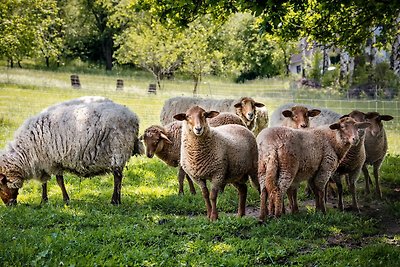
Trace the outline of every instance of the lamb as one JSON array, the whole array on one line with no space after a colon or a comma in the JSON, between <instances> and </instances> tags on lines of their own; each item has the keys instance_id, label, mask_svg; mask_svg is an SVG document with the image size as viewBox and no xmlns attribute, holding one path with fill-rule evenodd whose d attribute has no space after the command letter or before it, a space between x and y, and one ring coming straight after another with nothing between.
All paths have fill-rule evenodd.
<instances>
[{"instance_id":1,"label":"lamb","mask_svg":"<svg viewBox=\"0 0 400 267\"><path fill-rule=\"evenodd\" d=\"M192 180L185 173L179 164L180 159L181 139L181 132L182 122L178 121L174 121L164 126L152 125L146 129L140 139L143 140L146 146L146 153L147 157L152 158L155 154L168 165L174 167L179 167L178 175L179 187L179 194L184 194L183 183L186 175L190 190L192 194L196 193ZM214 127L226 124L237 124L245 127L245 125L238 115L227 112L222 112L217 116L209 119L209 124Z\"/></svg>"},{"instance_id":2,"label":"lamb","mask_svg":"<svg viewBox=\"0 0 400 267\"><path fill-rule=\"evenodd\" d=\"M26 180L36 179L43 183L42 202L47 202L47 186L46 182L50 179L52 174L56 175L57 181L61 188L65 202L69 203L69 197L64 186L63 173L67 171L83 177L87 177L112 172L114 176L114 190L111 201L112 204L121 204L121 192L122 172L125 165L131 156L139 153L140 144L138 140L139 118L127 108L102 97L84 97L57 104L26 120L16 133L13 141L9 143L4 153L0 155L0 196L6 205L16 204L18 191Z\"/></svg>"},{"instance_id":3,"label":"lamb","mask_svg":"<svg viewBox=\"0 0 400 267\"><path fill-rule=\"evenodd\" d=\"M338 191L338 206L340 210L344 211L343 196L343 189L341 181L341 177L345 175L349 176L347 180L352 197L352 209L359 212L356 193L356 184L363 165L366 158L365 147L365 130L360 128L359 133L359 142L351 146L349 150L341 161L336 171L332 178L335 183L336 183ZM365 115L362 111L355 110L345 116L353 118L357 122L365 122Z\"/></svg>"},{"instance_id":4,"label":"lamb","mask_svg":"<svg viewBox=\"0 0 400 267\"><path fill-rule=\"evenodd\" d=\"M253 186L259 191L259 186L257 178L257 168L258 154L253 152L257 150L257 145L254 135L247 129L241 126L232 124L215 127L210 127L206 119L215 117L220 113L216 111L211 111L207 112L202 108L198 106L194 106L187 110L186 113L180 113L174 116L175 120L183 121L182 128L181 153L181 158L180 162L183 169L200 187L206 204L208 218L213 221L218 219L218 213L216 205L218 193L223 190L227 184L232 184L237 188L239 195L238 216L245 216L245 205L247 194L247 187L246 183L250 175ZM210 193L207 187L206 180L211 180L212 187Z\"/></svg>"},{"instance_id":5,"label":"lamb","mask_svg":"<svg viewBox=\"0 0 400 267\"><path fill-rule=\"evenodd\" d=\"M379 174L380 168L385 157L387 152L388 146L386 134L382 121L389 121L393 119L393 117L389 115L381 115L377 112L369 112L365 114L365 116L367 122L371 123L370 128L366 129L365 138L365 147L366 157L365 162L362 168L365 180L366 186L366 192L369 193L370 189L369 185L371 180L367 167L367 165L373 165L373 173L375 178L376 194L382 199L382 193L380 188L379 179Z\"/></svg>"},{"instance_id":6,"label":"lamb","mask_svg":"<svg viewBox=\"0 0 400 267\"><path fill-rule=\"evenodd\" d=\"M281 216L283 205L283 195L287 192L290 207L292 212L298 212L297 195L297 190L301 181L308 180L314 192L316 204L316 209L326 213L325 200L325 187L328 180L336 169L340 161L351 147L359 141L358 129L363 129L371 125L366 122L357 122L353 119L349 117L344 117L337 122L325 127L314 128L306 130L300 129L294 129L286 127L274 127L264 129L257 138L259 158L258 169L258 174L261 191L260 220L264 220L266 216L266 200L268 192L269 199L268 212L276 217Z\"/></svg>"},{"instance_id":7,"label":"lamb","mask_svg":"<svg viewBox=\"0 0 400 267\"><path fill-rule=\"evenodd\" d=\"M200 106L206 110L215 110L221 112L231 112L237 114L251 131L256 128L265 127L268 125L268 113L266 109L259 112L260 123L257 120L257 108L263 108L264 104L257 102L250 97L243 97L239 99L208 99L192 97L175 97L167 100L164 105L160 114L160 121L163 126L173 121L173 116L179 113L184 113L191 107L196 105ZM267 124L264 122L267 121Z\"/></svg>"}]
</instances>

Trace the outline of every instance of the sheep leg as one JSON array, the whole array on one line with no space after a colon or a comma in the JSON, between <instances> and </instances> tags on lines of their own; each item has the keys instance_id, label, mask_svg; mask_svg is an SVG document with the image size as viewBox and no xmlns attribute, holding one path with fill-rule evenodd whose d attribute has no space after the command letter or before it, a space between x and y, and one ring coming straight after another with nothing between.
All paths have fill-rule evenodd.
<instances>
[{"instance_id":1,"label":"sheep leg","mask_svg":"<svg viewBox=\"0 0 400 267\"><path fill-rule=\"evenodd\" d=\"M218 193L219 190L217 186L213 185L211 191L210 195L211 205L211 211L210 220L213 221L217 220L218 218L218 213L216 205L217 201Z\"/></svg>"},{"instance_id":2,"label":"sheep leg","mask_svg":"<svg viewBox=\"0 0 400 267\"><path fill-rule=\"evenodd\" d=\"M121 195L122 177L122 173L120 169L119 168L115 168L113 171L114 179L114 191L112 197L111 204L117 205L121 204Z\"/></svg>"},{"instance_id":3,"label":"sheep leg","mask_svg":"<svg viewBox=\"0 0 400 267\"><path fill-rule=\"evenodd\" d=\"M382 160L379 160L373 164L373 172L375 180L376 193L381 200L382 198L382 194L379 181L379 172L382 162Z\"/></svg>"},{"instance_id":4,"label":"sheep leg","mask_svg":"<svg viewBox=\"0 0 400 267\"><path fill-rule=\"evenodd\" d=\"M297 196L297 188L294 186L290 186L287 191L287 194L289 202L290 209L292 214L295 213L296 213L300 210L298 209Z\"/></svg>"},{"instance_id":5,"label":"sheep leg","mask_svg":"<svg viewBox=\"0 0 400 267\"><path fill-rule=\"evenodd\" d=\"M264 221L267 214L266 199L267 201L267 191L265 187L261 189L260 200L260 210L259 219L260 221Z\"/></svg>"},{"instance_id":6,"label":"sheep leg","mask_svg":"<svg viewBox=\"0 0 400 267\"><path fill-rule=\"evenodd\" d=\"M245 215L245 210L247 194L247 186L246 184L242 184L236 183L234 185L238 191L239 200L238 209L238 217L241 217Z\"/></svg>"},{"instance_id":7,"label":"sheep leg","mask_svg":"<svg viewBox=\"0 0 400 267\"><path fill-rule=\"evenodd\" d=\"M196 191L192 180L186 173L186 178L188 182L191 194L194 195L196 194Z\"/></svg>"},{"instance_id":8,"label":"sheep leg","mask_svg":"<svg viewBox=\"0 0 400 267\"><path fill-rule=\"evenodd\" d=\"M42 197L41 204L43 204L48 202L47 187L47 182L43 182L45 183L42 183Z\"/></svg>"},{"instance_id":9,"label":"sheep leg","mask_svg":"<svg viewBox=\"0 0 400 267\"><path fill-rule=\"evenodd\" d=\"M184 192L184 185L183 187L184 181L186 174L182 168L183 167L179 166L178 174L179 190L178 194L180 195L182 194L183 196Z\"/></svg>"},{"instance_id":10,"label":"sheep leg","mask_svg":"<svg viewBox=\"0 0 400 267\"><path fill-rule=\"evenodd\" d=\"M201 188L202 192L202 195L206 205L207 213L207 217L210 218L211 216L211 209L210 194L205 181L201 181L199 184Z\"/></svg>"},{"instance_id":11,"label":"sheep leg","mask_svg":"<svg viewBox=\"0 0 400 267\"><path fill-rule=\"evenodd\" d=\"M360 212L357 201L356 195L355 180L351 176L349 183L350 181L349 187L350 193L351 191L352 199L352 209L356 211Z\"/></svg>"},{"instance_id":12,"label":"sheep leg","mask_svg":"<svg viewBox=\"0 0 400 267\"><path fill-rule=\"evenodd\" d=\"M343 185L341 181L341 177L340 175L336 175L338 176L334 178L337 187L338 193L338 206L339 210L343 211L344 210L343 195Z\"/></svg>"},{"instance_id":13,"label":"sheep leg","mask_svg":"<svg viewBox=\"0 0 400 267\"><path fill-rule=\"evenodd\" d=\"M370 183L371 179L369 175L368 169L366 164L364 164L362 168L363 173L365 181L365 185L366 187L365 189L367 194L371 193L370 192Z\"/></svg>"},{"instance_id":14,"label":"sheep leg","mask_svg":"<svg viewBox=\"0 0 400 267\"><path fill-rule=\"evenodd\" d=\"M63 176L64 175L56 175L56 179L58 184L61 189L63 197L63 199L64 203L68 205L70 200L70 199L66 190L64 181Z\"/></svg>"}]
</instances>

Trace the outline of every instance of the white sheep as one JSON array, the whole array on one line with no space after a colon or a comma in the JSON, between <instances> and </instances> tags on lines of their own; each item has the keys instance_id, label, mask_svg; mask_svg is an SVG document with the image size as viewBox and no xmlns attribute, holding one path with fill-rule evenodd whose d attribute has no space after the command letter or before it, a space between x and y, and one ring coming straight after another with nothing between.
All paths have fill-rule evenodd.
<instances>
[{"instance_id":1,"label":"white sheep","mask_svg":"<svg viewBox=\"0 0 400 267\"><path fill-rule=\"evenodd\" d=\"M215 127L210 127L206 119L214 117L218 115L218 111L211 111L207 112L202 108L198 106L194 106L184 113L176 114L174 118L183 122L182 129L181 152L181 158L180 162L183 169L200 187L207 207L207 216L210 220L214 220L218 219L218 213L216 205L218 193L223 190L226 185L231 183L237 188L239 195L238 217L245 215L245 205L247 194L247 187L246 183L249 175L254 186L259 190L259 186L257 178L257 164L258 154L253 152L257 151L257 145L254 135L247 129L241 126L232 124ZM210 193L207 187L206 180L211 180L212 187Z\"/></svg>"},{"instance_id":2,"label":"white sheep","mask_svg":"<svg viewBox=\"0 0 400 267\"><path fill-rule=\"evenodd\" d=\"M15 204L19 190L27 179L36 179L43 183L42 201L47 202L47 182L54 173L62 191L64 201L68 203L69 197L65 189L63 178L64 171L71 172L83 177L87 177L112 172L114 176L114 192L110 203L121 204L121 192L122 172L126 163L133 154L139 153L139 143L138 139L139 121L137 115L124 106L115 103L108 99L100 97L83 97L49 107L37 115L27 119L24 123L16 132L13 141L9 143L4 153L0 155L0 196L5 204Z\"/></svg>"},{"instance_id":3,"label":"white sheep","mask_svg":"<svg viewBox=\"0 0 400 267\"><path fill-rule=\"evenodd\" d=\"M369 193L370 191L369 184L370 186L371 180L368 170L367 165L373 165L373 172L375 179L376 194L382 199L382 193L380 188L379 179L379 173L381 165L387 153L388 145L386 134L382 121L389 121L393 119L393 117L389 115L381 115L377 112L369 112L365 114L367 122L371 123L371 127L366 129L365 138L365 145L366 157L365 162L362 168L365 180L366 186L366 192Z\"/></svg>"},{"instance_id":4,"label":"white sheep","mask_svg":"<svg viewBox=\"0 0 400 267\"><path fill-rule=\"evenodd\" d=\"M239 99L210 99L191 97L175 97L169 99L165 102L160 114L160 121L163 126L173 121L173 116L179 113L186 112L190 107L198 105L202 107L206 110L213 110L221 112L231 112L237 114L243 121L247 127L252 131L256 128L260 131L260 128L268 126L268 113L265 108L259 112L259 123L257 120L257 108L263 108L264 104L257 102L252 97L243 97Z\"/></svg>"},{"instance_id":5,"label":"white sheep","mask_svg":"<svg viewBox=\"0 0 400 267\"><path fill-rule=\"evenodd\" d=\"M184 194L183 183L186 175L190 190L192 194L196 193L193 183L189 176L188 177L179 164L180 159L181 141L181 134L182 122L178 121L174 121L164 126L152 125L146 129L140 139L143 140L146 147L146 153L147 157L152 158L155 154L168 165L174 167L179 167L178 174L179 190L179 194ZM237 124L246 127L240 117L235 114L227 112L222 112L217 116L209 119L209 124L214 127L227 124Z\"/></svg>"},{"instance_id":6,"label":"white sheep","mask_svg":"<svg viewBox=\"0 0 400 267\"><path fill-rule=\"evenodd\" d=\"M269 199L269 204L268 208L269 214L279 217L283 209L283 195L287 193L289 200L289 205L292 212L298 212L297 195L297 190L301 181L308 180L314 192L316 204L316 209L325 213L325 187L328 180L336 169L340 161L348 151L351 145L356 144L359 140L358 129L362 129L367 127L371 124L364 122L355 122L353 118L345 117L327 127L323 127L308 129L294 129L286 127L274 127L264 129L257 138L259 157L258 174L261 191L260 220L264 220L266 215L266 204L267 192Z\"/></svg>"}]
</instances>

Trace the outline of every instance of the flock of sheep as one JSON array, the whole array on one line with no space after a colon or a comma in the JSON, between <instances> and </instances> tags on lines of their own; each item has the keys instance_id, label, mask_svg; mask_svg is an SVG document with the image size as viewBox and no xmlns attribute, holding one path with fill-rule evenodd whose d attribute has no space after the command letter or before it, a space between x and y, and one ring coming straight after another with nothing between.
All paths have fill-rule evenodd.
<instances>
[{"instance_id":1,"label":"flock of sheep","mask_svg":"<svg viewBox=\"0 0 400 267\"><path fill-rule=\"evenodd\" d=\"M327 109L320 109L305 105L290 103L281 106L271 114L270 119L264 105L249 97L219 100L184 97L175 97L166 101L160 115L161 125L152 125L139 137L139 117L127 108L102 97L82 97L49 107L37 115L30 118L16 131L14 139L0 155L0 197L6 205L16 204L19 189L25 181L33 178L42 182L42 202L47 202L47 182L53 174L62 191L64 201L68 204L69 198L64 183L63 172L67 171L83 177L88 177L106 173L114 173L114 188L111 203L121 205L122 170L131 156L143 153L145 143L147 157L151 158L155 155L169 165L178 168L179 193L183 195L183 184L186 176L192 194L196 193L193 181L200 187L207 208L207 217L211 220L218 220L217 197L227 184L232 184L239 192L238 217L245 214L248 179L260 195L260 220L265 220L266 215L278 217L285 212L284 197L286 193L291 212L298 212L297 191L300 183L305 180L315 197L316 209L325 212L327 186L331 183L336 183L338 190L338 207L344 209L341 177L345 175L352 197L352 208L358 210L355 184L362 169L366 183L366 192L370 191L371 178L368 173L367 164L373 165L376 192L381 197L379 182L379 170L387 151L387 140L382 121L393 120L392 116L371 112L365 113L356 110L344 116ZM211 190L207 186L207 180L211 181Z\"/></svg>"}]
</instances>

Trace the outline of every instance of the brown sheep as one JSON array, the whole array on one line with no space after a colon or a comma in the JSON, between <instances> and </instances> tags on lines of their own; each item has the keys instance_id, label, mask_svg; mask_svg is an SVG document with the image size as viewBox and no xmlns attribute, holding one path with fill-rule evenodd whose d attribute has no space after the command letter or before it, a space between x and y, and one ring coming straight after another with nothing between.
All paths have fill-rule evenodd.
<instances>
[{"instance_id":1,"label":"brown sheep","mask_svg":"<svg viewBox=\"0 0 400 267\"><path fill-rule=\"evenodd\" d=\"M218 193L222 191L227 184L232 184L237 188L239 195L238 217L245 215L245 205L247 194L247 187L246 183L249 175L254 186L259 190L259 186L257 178L257 162L258 158L256 141L254 136L247 128L233 124L216 127L210 127L206 119L214 117L218 115L218 111L211 111L207 112L199 106L195 106L183 113L178 114L173 117L183 122L182 129L181 154L181 165L185 172L200 186L207 209L207 217L212 221L218 219L218 213L216 205ZM211 180L212 187L210 193L207 187L206 180Z\"/></svg>"},{"instance_id":2,"label":"brown sheep","mask_svg":"<svg viewBox=\"0 0 400 267\"><path fill-rule=\"evenodd\" d=\"M298 212L297 195L297 189L301 181L308 180L314 192L316 204L316 209L326 213L325 200L325 187L327 182L336 169L340 161L348 151L351 145L356 144L359 140L358 129L362 129L367 127L371 124L363 122L356 122L353 118L345 117L328 127L318 128L314 128L306 130L283 127L275 127L264 129L257 138L259 157L258 174L261 191L260 220L264 220L266 215L266 204L267 192L269 197L268 213L277 217L281 216L283 205L283 195L287 192L290 207L292 212Z\"/></svg>"},{"instance_id":3,"label":"brown sheep","mask_svg":"<svg viewBox=\"0 0 400 267\"><path fill-rule=\"evenodd\" d=\"M143 140L146 147L146 153L147 157L152 158L155 154L168 165L174 167L179 167L178 175L179 189L179 194L184 194L183 186L184 180L186 175L190 190L192 194L196 193L192 180L186 174L181 167L179 163L180 159L181 139L181 134L182 122L178 121L174 121L164 126L152 125L146 129L140 139ZM227 112L222 112L217 116L209 119L209 124L214 127L227 124L236 124L245 126L240 117L235 114Z\"/></svg>"},{"instance_id":4,"label":"brown sheep","mask_svg":"<svg viewBox=\"0 0 400 267\"><path fill-rule=\"evenodd\" d=\"M365 138L365 143L366 159L362 169L365 178L366 188L366 192L369 193L370 191L370 187L371 179L368 172L367 165L373 165L373 172L375 179L376 194L382 199L382 193L380 188L379 179L379 173L381 165L387 153L388 145L386 134L382 121L389 121L393 119L393 117L389 115L381 115L377 112L369 112L365 114L367 122L371 123L370 127L366 129Z\"/></svg>"}]
</instances>

